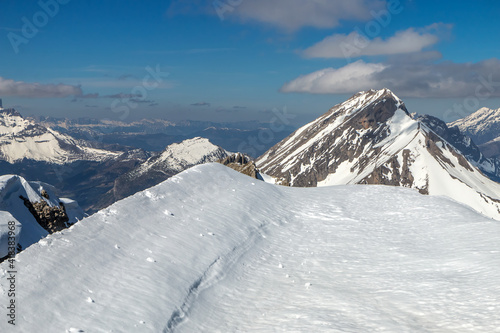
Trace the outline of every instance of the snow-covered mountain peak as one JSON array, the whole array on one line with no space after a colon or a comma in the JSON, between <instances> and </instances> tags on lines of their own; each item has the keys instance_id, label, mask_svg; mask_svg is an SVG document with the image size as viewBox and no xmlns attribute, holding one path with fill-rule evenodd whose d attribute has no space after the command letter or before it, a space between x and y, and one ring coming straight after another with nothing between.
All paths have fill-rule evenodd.
<instances>
[{"instance_id":1,"label":"snow-covered mountain peak","mask_svg":"<svg viewBox=\"0 0 500 333\"><path fill-rule=\"evenodd\" d=\"M184 170L188 165L190 166L203 163L204 162L214 162L219 159L226 157L227 153L224 149L211 143L208 139L199 137L185 140L179 143L175 143L170 145L158 156L150 159L142 166L141 171L144 171L160 164L165 165L165 169L174 169L178 172Z\"/></svg>"},{"instance_id":2,"label":"snow-covered mountain peak","mask_svg":"<svg viewBox=\"0 0 500 333\"><path fill-rule=\"evenodd\" d=\"M369 90L360 92L354 95L346 101L336 106L329 111L333 114L337 114L345 116L352 116L370 107L376 108L377 105L386 103L395 105L396 107L393 111L400 108L406 111L403 101L390 90L386 88L379 90Z\"/></svg>"},{"instance_id":3,"label":"snow-covered mountain peak","mask_svg":"<svg viewBox=\"0 0 500 333\"><path fill-rule=\"evenodd\" d=\"M474 140L476 144L482 144L495 139L500 136L500 108L496 109L491 109L483 107L472 114L462 119L457 120L448 124L450 127L457 126L461 131L470 135Z\"/></svg>"},{"instance_id":4,"label":"snow-covered mountain peak","mask_svg":"<svg viewBox=\"0 0 500 333\"><path fill-rule=\"evenodd\" d=\"M286 179L290 185L302 187L353 184L379 184L412 187L424 194L446 195L472 207L493 218L500 219L500 185L485 177L475 166L483 162L480 152L475 165L471 164L463 154L443 137L445 124L429 118L413 118L408 112L403 102L388 89L382 89L358 93L345 102L337 105L316 120L304 126L284 140L273 147L256 161L257 167L264 173L274 177ZM474 148L455 133L450 133L450 138L462 141L463 148ZM490 164L490 170L495 171L495 167Z\"/></svg>"},{"instance_id":5,"label":"snow-covered mountain peak","mask_svg":"<svg viewBox=\"0 0 500 333\"><path fill-rule=\"evenodd\" d=\"M69 136L35 123L34 121L23 118L20 113L13 109L5 109L0 112L0 159L12 163L18 162L24 159L38 161L60 164L71 162L75 160L86 160L99 161L118 156L118 153L88 147L84 142L76 140Z\"/></svg>"},{"instance_id":6,"label":"snow-covered mountain peak","mask_svg":"<svg viewBox=\"0 0 500 333\"><path fill-rule=\"evenodd\" d=\"M167 146L163 152L151 157L134 169L117 178L114 183L113 194L115 198L124 198L145 189L155 185L182 171L195 165L211 162L216 162L230 155L226 150L212 143L206 138L197 137Z\"/></svg>"}]
</instances>

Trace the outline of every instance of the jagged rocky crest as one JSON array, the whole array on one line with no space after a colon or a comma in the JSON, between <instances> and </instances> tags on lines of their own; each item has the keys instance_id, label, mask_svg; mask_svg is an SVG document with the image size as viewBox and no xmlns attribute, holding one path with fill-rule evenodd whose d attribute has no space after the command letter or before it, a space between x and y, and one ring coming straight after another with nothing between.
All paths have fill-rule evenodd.
<instances>
[{"instance_id":1,"label":"jagged rocky crest","mask_svg":"<svg viewBox=\"0 0 500 333\"><path fill-rule=\"evenodd\" d=\"M260 179L259 175L259 171L256 166L254 161L248 156L244 154L240 153L236 153L226 157L226 158L219 160L218 162L237 171L241 173L249 176L256 179Z\"/></svg>"}]
</instances>

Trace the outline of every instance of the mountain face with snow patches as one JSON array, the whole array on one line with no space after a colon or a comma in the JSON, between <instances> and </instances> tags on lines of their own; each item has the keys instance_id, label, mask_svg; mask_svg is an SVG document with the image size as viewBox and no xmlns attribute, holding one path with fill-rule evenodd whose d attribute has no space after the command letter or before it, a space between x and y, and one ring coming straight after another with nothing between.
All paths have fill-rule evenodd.
<instances>
[{"instance_id":1,"label":"mountain face with snow patches","mask_svg":"<svg viewBox=\"0 0 500 333\"><path fill-rule=\"evenodd\" d=\"M78 160L101 161L115 157L120 154L114 152L92 148L82 145L83 141L78 141L67 135L62 134L51 129L37 124L30 120L24 119L15 109L6 109L0 111L0 158L5 161L12 163L20 162L25 159L56 164L63 164L72 162Z\"/></svg>"},{"instance_id":2,"label":"mountain face with snow patches","mask_svg":"<svg viewBox=\"0 0 500 333\"><path fill-rule=\"evenodd\" d=\"M208 139L197 137L196 138L185 140L180 143L175 143L170 145L161 153L151 157L137 167L116 179L113 188L109 193L113 198L113 202L158 184L172 176L193 166L200 164L211 162L215 162L228 156L228 152L222 148L211 143Z\"/></svg>"},{"instance_id":3,"label":"mountain face with snow patches","mask_svg":"<svg viewBox=\"0 0 500 333\"><path fill-rule=\"evenodd\" d=\"M499 327L500 289L499 224L447 198L423 196L409 189L385 186L341 186L305 189L270 185L240 174L218 163L193 167L161 184L123 200L61 232L51 235L19 254L15 260L17 316L15 327L0 319L0 332L179 332L497 332ZM8 300L10 267L4 262L0 267L0 299Z\"/></svg>"},{"instance_id":4,"label":"mountain face with snow patches","mask_svg":"<svg viewBox=\"0 0 500 333\"><path fill-rule=\"evenodd\" d=\"M257 165L263 173L278 178L286 178L292 186L322 186L348 184L379 184L409 187L416 189L422 194L445 195L471 207L492 218L500 219L500 185L488 178L456 148L433 130L428 120L414 119L410 116L403 102L388 89L358 93L345 102L337 105L316 120L302 127L257 159Z\"/></svg>"},{"instance_id":5,"label":"mountain face with snow patches","mask_svg":"<svg viewBox=\"0 0 500 333\"><path fill-rule=\"evenodd\" d=\"M127 196L157 184L175 174L197 164L216 161L227 156L227 152L221 148L210 143L207 139L197 138L170 145L159 155L139 149L133 149L122 152L91 148L93 144L84 140L78 140L24 118L14 109L0 111L0 174L17 174L28 179L37 179L52 184L57 187L64 196L75 198L88 213L93 213Z\"/></svg>"},{"instance_id":6,"label":"mountain face with snow patches","mask_svg":"<svg viewBox=\"0 0 500 333\"><path fill-rule=\"evenodd\" d=\"M47 230L42 227L32 213L26 206L21 197L25 198L33 204L40 203L46 203L47 208L58 208L63 205L68 218L67 224L68 226L84 218L85 214L76 201L70 199L57 197L55 188L48 184L41 182L29 182L17 175L4 175L0 177L0 258L7 256L8 222L12 221L16 224L15 231L17 242L22 250L50 234Z\"/></svg>"},{"instance_id":7,"label":"mountain face with snow patches","mask_svg":"<svg viewBox=\"0 0 500 333\"><path fill-rule=\"evenodd\" d=\"M463 132L471 136L476 144L480 145L500 137L500 108L498 109L481 108L474 113L464 118L455 121L448 124L451 127L456 126Z\"/></svg>"},{"instance_id":8,"label":"mountain face with snow patches","mask_svg":"<svg viewBox=\"0 0 500 333\"><path fill-rule=\"evenodd\" d=\"M435 117L428 115L418 116L418 120L422 122L430 128L434 132L457 149L466 157L468 161L478 168L491 179L498 182L500 181L500 160L486 157L481 148L477 146L469 136L461 132L457 126L450 127L443 121Z\"/></svg>"},{"instance_id":9,"label":"mountain face with snow patches","mask_svg":"<svg viewBox=\"0 0 500 333\"><path fill-rule=\"evenodd\" d=\"M478 145L484 155L493 160L500 166L500 109L481 108L476 112L462 119L460 119L449 124L449 126L456 126L464 133L471 136Z\"/></svg>"}]
</instances>

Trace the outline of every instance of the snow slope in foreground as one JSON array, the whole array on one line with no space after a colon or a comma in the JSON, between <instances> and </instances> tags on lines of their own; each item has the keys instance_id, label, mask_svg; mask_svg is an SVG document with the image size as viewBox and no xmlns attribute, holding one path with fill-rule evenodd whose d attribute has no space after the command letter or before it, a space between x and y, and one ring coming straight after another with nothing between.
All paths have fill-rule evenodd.
<instances>
[{"instance_id":1,"label":"snow slope in foreground","mask_svg":"<svg viewBox=\"0 0 500 333\"><path fill-rule=\"evenodd\" d=\"M66 230L49 236L20 254L17 263L17 324L15 328L8 325L5 316L0 322L0 331L43 332L317 332L323 331L344 332L500 332L500 224L445 198L424 196L404 188L377 186L340 186L320 188L285 188L257 181L218 164L208 164L192 168L155 187L121 201ZM7 303L7 266L3 263L0 272L2 300Z\"/></svg>"}]
</instances>

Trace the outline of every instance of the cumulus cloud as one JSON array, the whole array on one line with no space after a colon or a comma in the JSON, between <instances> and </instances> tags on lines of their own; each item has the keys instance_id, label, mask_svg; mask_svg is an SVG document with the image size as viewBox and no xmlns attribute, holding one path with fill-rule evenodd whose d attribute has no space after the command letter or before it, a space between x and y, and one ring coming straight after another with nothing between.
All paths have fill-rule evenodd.
<instances>
[{"instance_id":1,"label":"cumulus cloud","mask_svg":"<svg viewBox=\"0 0 500 333\"><path fill-rule=\"evenodd\" d=\"M82 95L81 87L72 85L60 84L52 84L30 83L8 79L0 77L0 96L5 96L29 98L59 98L71 96L78 96Z\"/></svg>"},{"instance_id":2,"label":"cumulus cloud","mask_svg":"<svg viewBox=\"0 0 500 333\"><path fill-rule=\"evenodd\" d=\"M244 22L254 22L267 24L288 31L295 31L303 27L330 28L338 26L340 20L352 20L365 21L372 18L370 11L384 8L386 0L352 0L348 1L342 0L272 0L217 1L189 0L174 0L167 13L169 15L210 12L219 15L220 19L236 18Z\"/></svg>"},{"instance_id":3,"label":"cumulus cloud","mask_svg":"<svg viewBox=\"0 0 500 333\"><path fill-rule=\"evenodd\" d=\"M500 60L495 58L475 63L455 63L450 61L439 63L406 63L402 62L390 64L372 63L366 63L361 60L337 69L327 68L298 78L286 84L281 88L282 92L294 92L320 94L338 94L351 93L371 89L378 89L386 87L403 97L438 98L445 98L475 96L479 93L491 97L500 97Z\"/></svg>"},{"instance_id":4,"label":"cumulus cloud","mask_svg":"<svg viewBox=\"0 0 500 333\"><path fill-rule=\"evenodd\" d=\"M435 44L439 40L438 36L430 33L416 31L413 27L406 30L397 32L394 36L384 39L378 37L371 40L357 31L352 32L348 35L342 34L335 34L326 38L318 43L308 48L302 52L303 56L310 58L348 58L364 56L390 55L420 52L425 48Z\"/></svg>"},{"instance_id":5,"label":"cumulus cloud","mask_svg":"<svg viewBox=\"0 0 500 333\"><path fill-rule=\"evenodd\" d=\"M388 67L382 64L374 64L366 63L361 60L347 65L338 69L330 68L323 69L300 77L292 81L285 84L281 89L282 92L295 92L321 94L340 94L349 93L367 88L372 88L378 84L374 75L381 72Z\"/></svg>"}]
</instances>

